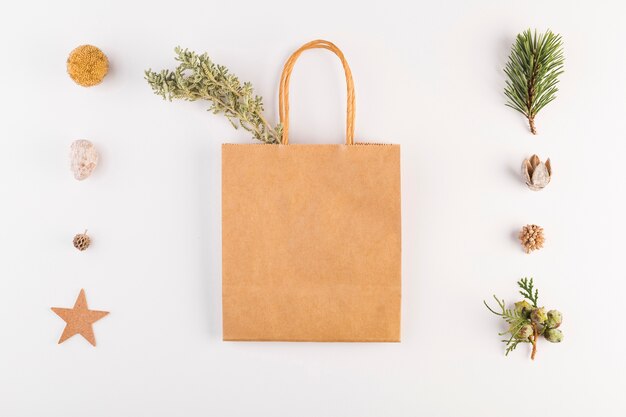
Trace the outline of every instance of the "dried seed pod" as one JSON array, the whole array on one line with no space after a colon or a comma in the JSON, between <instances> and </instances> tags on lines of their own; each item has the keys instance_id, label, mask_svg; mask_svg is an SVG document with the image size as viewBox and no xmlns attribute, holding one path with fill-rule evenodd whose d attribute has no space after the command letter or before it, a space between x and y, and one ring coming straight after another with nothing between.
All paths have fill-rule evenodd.
<instances>
[{"instance_id":1,"label":"dried seed pod","mask_svg":"<svg viewBox=\"0 0 626 417\"><path fill-rule=\"evenodd\" d=\"M83 251L89 247L91 242L91 238L87 235L87 230L85 230L85 232L80 234L76 234L73 239L73 243L74 247L80 251Z\"/></svg>"},{"instance_id":2,"label":"dried seed pod","mask_svg":"<svg viewBox=\"0 0 626 417\"><path fill-rule=\"evenodd\" d=\"M545 163L542 163L537 155L532 155L531 159L524 159L522 166L522 175L526 184L531 190L536 191L543 189L550 181L552 172L551 167L550 159L548 158Z\"/></svg>"},{"instance_id":3,"label":"dried seed pod","mask_svg":"<svg viewBox=\"0 0 626 417\"><path fill-rule=\"evenodd\" d=\"M78 84L85 87L89 87L99 84L104 78L108 72L108 60L105 54L97 47L90 45L81 45L73 50L70 54L67 60L67 71L71 78Z\"/></svg>"},{"instance_id":4,"label":"dried seed pod","mask_svg":"<svg viewBox=\"0 0 626 417\"><path fill-rule=\"evenodd\" d=\"M87 140L76 140L71 145L71 150L70 154L71 162L71 168L75 178L78 180L83 180L89 177L98 164L99 156L97 151L92 143Z\"/></svg>"},{"instance_id":5,"label":"dried seed pod","mask_svg":"<svg viewBox=\"0 0 626 417\"><path fill-rule=\"evenodd\" d=\"M523 248L526 253L530 253L532 251L542 249L545 239L542 226L534 225L527 225L522 228L519 234L520 241Z\"/></svg>"}]
</instances>

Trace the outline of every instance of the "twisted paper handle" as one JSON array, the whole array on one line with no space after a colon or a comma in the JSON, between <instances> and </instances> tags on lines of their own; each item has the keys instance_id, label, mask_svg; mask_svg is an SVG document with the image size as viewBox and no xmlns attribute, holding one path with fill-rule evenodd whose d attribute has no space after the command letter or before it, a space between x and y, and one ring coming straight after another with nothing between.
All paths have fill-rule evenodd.
<instances>
[{"instance_id":1,"label":"twisted paper handle","mask_svg":"<svg viewBox=\"0 0 626 417\"><path fill-rule=\"evenodd\" d=\"M291 55L284 65L279 88L279 109L280 121L283 127L282 138L282 144L286 145L290 142L288 137L289 129L289 84L292 71L296 61L303 51L310 49L315 49L322 48L331 51L337 55L341 61L345 74L347 85L347 106L346 129L346 144L351 146L354 142L355 99L354 84L350 68L342 52L333 43L323 40L315 40L305 44Z\"/></svg>"}]
</instances>

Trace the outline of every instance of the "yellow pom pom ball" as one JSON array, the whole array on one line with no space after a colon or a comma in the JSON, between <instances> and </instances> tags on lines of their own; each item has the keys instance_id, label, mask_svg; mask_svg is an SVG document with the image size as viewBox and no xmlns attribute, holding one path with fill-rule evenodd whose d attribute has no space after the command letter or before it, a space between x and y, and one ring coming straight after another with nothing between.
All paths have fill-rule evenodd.
<instances>
[{"instance_id":1,"label":"yellow pom pom ball","mask_svg":"<svg viewBox=\"0 0 626 417\"><path fill-rule=\"evenodd\" d=\"M108 71L108 60L105 54L97 47L90 45L83 45L74 49L70 54L67 61L67 71L71 78L78 84L85 87L93 86L101 83Z\"/></svg>"}]
</instances>

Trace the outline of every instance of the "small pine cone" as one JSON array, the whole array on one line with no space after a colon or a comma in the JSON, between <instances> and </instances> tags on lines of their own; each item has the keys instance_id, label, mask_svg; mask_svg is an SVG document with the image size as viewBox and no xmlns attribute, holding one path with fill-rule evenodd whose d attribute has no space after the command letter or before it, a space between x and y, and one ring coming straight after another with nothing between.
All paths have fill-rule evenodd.
<instances>
[{"instance_id":1,"label":"small pine cone","mask_svg":"<svg viewBox=\"0 0 626 417\"><path fill-rule=\"evenodd\" d=\"M537 250L542 248L545 241L545 239L542 226L534 225L527 225L522 228L519 234L519 238L521 242L523 248L526 253L530 253L532 251Z\"/></svg>"},{"instance_id":2,"label":"small pine cone","mask_svg":"<svg viewBox=\"0 0 626 417\"><path fill-rule=\"evenodd\" d=\"M84 251L86 249L90 246L91 240L89 236L87 235L87 231L83 232L85 233L75 235L73 239L73 243L74 247L80 251Z\"/></svg>"}]
</instances>

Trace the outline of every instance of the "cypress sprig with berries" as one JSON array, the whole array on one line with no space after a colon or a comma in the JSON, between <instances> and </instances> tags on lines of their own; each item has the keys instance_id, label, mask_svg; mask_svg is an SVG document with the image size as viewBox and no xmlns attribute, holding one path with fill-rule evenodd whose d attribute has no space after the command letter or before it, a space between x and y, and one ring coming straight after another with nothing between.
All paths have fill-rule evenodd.
<instances>
[{"instance_id":1,"label":"cypress sprig with berries","mask_svg":"<svg viewBox=\"0 0 626 417\"><path fill-rule=\"evenodd\" d=\"M538 290L534 287L533 278L523 278L517 282L523 299L515 303L513 308L506 308L505 301L493 295L498 305L498 310L492 309L487 303L483 301L488 310L494 314L503 318L509 327L507 331L498 334L501 336L510 335L501 341L506 345L505 355L516 349L520 343L528 343L532 344L531 357L534 361L537 350L537 343L540 336L553 343L560 343L563 339L563 332L558 328L562 322L562 314L557 310L551 310L546 312L544 307L538 307Z\"/></svg>"}]
</instances>

